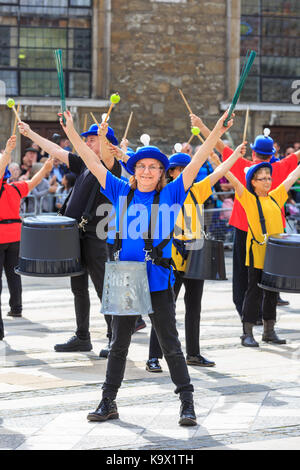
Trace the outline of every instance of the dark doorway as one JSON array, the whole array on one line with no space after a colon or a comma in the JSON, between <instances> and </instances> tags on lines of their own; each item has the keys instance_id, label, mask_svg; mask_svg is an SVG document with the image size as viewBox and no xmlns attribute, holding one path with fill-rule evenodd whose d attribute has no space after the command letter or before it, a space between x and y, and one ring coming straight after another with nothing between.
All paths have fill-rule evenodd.
<instances>
[{"instance_id":1,"label":"dark doorway","mask_svg":"<svg viewBox=\"0 0 300 470\"><path fill-rule=\"evenodd\" d=\"M293 147L295 142L300 142L300 127L286 126L270 126L266 125L271 131L270 137L271 136L275 142L279 143L280 147L280 151L281 155L284 155L285 151L288 147Z\"/></svg>"}]
</instances>

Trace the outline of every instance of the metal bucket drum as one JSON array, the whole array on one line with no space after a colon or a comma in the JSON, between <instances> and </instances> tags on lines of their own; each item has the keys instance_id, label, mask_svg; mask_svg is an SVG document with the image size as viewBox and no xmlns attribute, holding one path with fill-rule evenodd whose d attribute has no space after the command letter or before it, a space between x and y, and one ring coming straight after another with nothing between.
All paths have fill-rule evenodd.
<instances>
[{"instance_id":1,"label":"metal bucket drum","mask_svg":"<svg viewBox=\"0 0 300 470\"><path fill-rule=\"evenodd\" d=\"M125 316L132 315L145 315L153 312L149 287L146 264L145 262L125 261L114 261L105 263L105 271L101 313L109 315Z\"/></svg>"},{"instance_id":2,"label":"metal bucket drum","mask_svg":"<svg viewBox=\"0 0 300 470\"><path fill-rule=\"evenodd\" d=\"M64 217L45 215L24 218L22 225L19 260L19 264L15 269L16 274L38 277L52 277L75 276L82 274L84 272L81 265L79 232L76 220L68 217Z\"/></svg>"},{"instance_id":3,"label":"metal bucket drum","mask_svg":"<svg viewBox=\"0 0 300 470\"><path fill-rule=\"evenodd\" d=\"M300 293L300 234L277 234L269 237L267 244L264 265L261 282L259 286L264 289L272 291L281 292Z\"/></svg>"},{"instance_id":4,"label":"metal bucket drum","mask_svg":"<svg viewBox=\"0 0 300 470\"><path fill-rule=\"evenodd\" d=\"M225 260L224 253L224 247L223 242L218 240L204 239L202 249L190 250L187 260L185 273L184 277L189 279L210 280L226 280Z\"/></svg>"}]
</instances>

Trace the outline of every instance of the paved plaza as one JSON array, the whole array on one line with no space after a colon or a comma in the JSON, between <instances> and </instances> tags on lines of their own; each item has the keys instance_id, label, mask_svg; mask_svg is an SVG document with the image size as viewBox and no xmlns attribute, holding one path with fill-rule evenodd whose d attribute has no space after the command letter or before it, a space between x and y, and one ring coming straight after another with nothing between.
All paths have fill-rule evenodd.
<instances>
[{"instance_id":1,"label":"paved plaza","mask_svg":"<svg viewBox=\"0 0 300 470\"><path fill-rule=\"evenodd\" d=\"M195 407L199 426L188 428L178 426L179 408L180 404L167 370L166 362L162 360L163 374L151 374L145 370L151 321L146 317L147 327L133 335L124 382L117 399L120 419L103 423L88 422L86 418L88 412L95 409L101 397L101 386L105 376L106 360L98 357L99 351L106 343L106 324L101 314L95 291L91 286L91 328L93 351L86 353L56 353L53 349L54 344L64 341L74 334L74 318L73 301L68 278L46 279L23 277L24 301L23 319L13 319L5 316L8 309L8 295L5 279L2 306L6 336L0 344L0 450L90 450L129 450L262 449L300 449L300 296L295 294L282 294L283 298L290 301L290 306L278 308L278 334L287 339L287 344L278 346L261 343L261 327L255 327L255 337L260 343L260 349L243 348L240 343L241 324L232 302L231 287L231 252L227 251L226 258L228 281L206 281L204 291L201 326L202 355L216 362L216 367L208 369L188 366L195 389ZM185 352L183 289L177 304L177 319L179 334Z\"/></svg>"}]
</instances>

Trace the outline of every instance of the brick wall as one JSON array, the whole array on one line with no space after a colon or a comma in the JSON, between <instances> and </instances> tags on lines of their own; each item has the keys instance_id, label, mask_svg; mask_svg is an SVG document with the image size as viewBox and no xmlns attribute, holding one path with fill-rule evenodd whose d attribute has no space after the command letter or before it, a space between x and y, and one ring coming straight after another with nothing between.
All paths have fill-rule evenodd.
<instances>
[{"instance_id":1,"label":"brick wall","mask_svg":"<svg viewBox=\"0 0 300 470\"><path fill-rule=\"evenodd\" d=\"M219 116L219 102L225 99L226 79L226 0L215 0L211 2L203 0L171 1L167 2L154 0L112 0L111 49L111 78L110 82L111 92L118 91L122 100L114 111L110 122L119 137L123 134L130 111L135 112L128 138L137 146L140 135L146 132L151 136L151 144L160 146L171 152L170 145L187 140L190 136L190 123L187 110L177 90L181 88L193 111L199 114L211 126Z\"/></svg>"}]
</instances>

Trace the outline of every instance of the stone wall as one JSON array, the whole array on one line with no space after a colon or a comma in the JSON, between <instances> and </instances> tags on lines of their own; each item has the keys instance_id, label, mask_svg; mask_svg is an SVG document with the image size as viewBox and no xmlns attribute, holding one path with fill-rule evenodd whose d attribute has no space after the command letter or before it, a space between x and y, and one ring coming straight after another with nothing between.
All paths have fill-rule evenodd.
<instances>
[{"instance_id":1,"label":"stone wall","mask_svg":"<svg viewBox=\"0 0 300 470\"><path fill-rule=\"evenodd\" d=\"M123 134L130 111L135 112L128 137L133 145L137 145L141 134L147 132L151 137L151 144L161 146L171 153L173 143L187 141L190 136L190 122L187 110L178 91L181 88L193 111L198 114L211 126L219 116L219 103L226 98L226 37L227 31L226 0L207 1L203 0L172 1L142 0L112 0L111 47L111 71L110 88L111 92L119 91L122 99L114 111L110 122L119 137ZM197 144L197 138L192 142Z\"/></svg>"}]
</instances>

